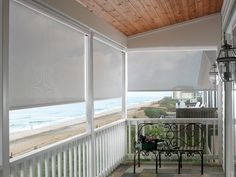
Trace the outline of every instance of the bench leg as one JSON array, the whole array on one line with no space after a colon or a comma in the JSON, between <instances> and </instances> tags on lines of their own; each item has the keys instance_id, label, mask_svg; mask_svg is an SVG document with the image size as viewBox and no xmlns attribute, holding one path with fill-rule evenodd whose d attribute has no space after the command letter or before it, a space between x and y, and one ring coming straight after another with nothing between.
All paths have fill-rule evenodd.
<instances>
[{"instance_id":1,"label":"bench leg","mask_svg":"<svg viewBox=\"0 0 236 177\"><path fill-rule=\"evenodd\" d=\"M182 167L182 154L181 152L180 157L181 161L180 166L181 169Z\"/></svg>"},{"instance_id":2,"label":"bench leg","mask_svg":"<svg viewBox=\"0 0 236 177\"><path fill-rule=\"evenodd\" d=\"M140 150L138 150L138 167L140 167Z\"/></svg>"},{"instance_id":3,"label":"bench leg","mask_svg":"<svg viewBox=\"0 0 236 177\"><path fill-rule=\"evenodd\" d=\"M135 175L136 171L136 152L134 152L134 157L133 168L133 172Z\"/></svg>"},{"instance_id":4,"label":"bench leg","mask_svg":"<svg viewBox=\"0 0 236 177\"><path fill-rule=\"evenodd\" d=\"M158 172L158 155L156 155L156 175Z\"/></svg>"},{"instance_id":5,"label":"bench leg","mask_svg":"<svg viewBox=\"0 0 236 177\"><path fill-rule=\"evenodd\" d=\"M203 176L203 151L201 154L201 173Z\"/></svg>"},{"instance_id":6,"label":"bench leg","mask_svg":"<svg viewBox=\"0 0 236 177\"><path fill-rule=\"evenodd\" d=\"M158 154L159 162L159 166L161 169L161 153Z\"/></svg>"},{"instance_id":7,"label":"bench leg","mask_svg":"<svg viewBox=\"0 0 236 177\"><path fill-rule=\"evenodd\" d=\"M178 174L180 174L181 162L182 161L181 156L182 156L180 152L178 155L179 156L178 159Z\"/></svg>"}]
</instances>

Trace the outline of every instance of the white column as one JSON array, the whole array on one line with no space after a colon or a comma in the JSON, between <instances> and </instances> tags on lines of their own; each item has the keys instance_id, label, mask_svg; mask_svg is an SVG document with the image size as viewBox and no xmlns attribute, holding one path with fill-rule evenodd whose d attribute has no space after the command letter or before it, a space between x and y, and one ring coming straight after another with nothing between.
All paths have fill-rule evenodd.
<instances>
[{"instance_id":1,"label":"white column","mask_svg":"<svg viewBox=\"0 0 236 177\"><path fill-rule=\"evenodd\" d=\"M222 162L223 164L223 116L222 111L223 111L222 107L223 109L222 94L223 94L222 89L222 82L218 82L220 83L217 86L217 93L218 99L217 97L218 102L217 100L218 116L218 129L219 145L219 163L223 165Z\"/></svg>"},{"instance_id":2,"label":"white column","mask_svg":"<svg viewBox=\"0 0 236 177\"><path fill-rule=\"evenodd\" d=\"M233 157L234 159L233 153L234 155L234 139L233 135L234 131L234 126L233 107L233 83L231 82L225 82L225 123L225 176L228 177L233 177L234 171L233 164L234 162Z\"/></svg>"},{"instance_id":3,"label":"white column","mask_svg":"<svg viewBox=\"0 0 236 177\"><path fill-rule=\"evenodd\" d=\"M122 52L122 63L123 61L122 66L122 117L126 119L127 117L127 52Z\"/></svg>"},{"instance_id":4,"label":"white column","mask_svg":"<svg viewBox=\"0 0 236 177\"><path fill-rule=\"evenodd\" d=\"M90 164L89 169L91 173L90 172L90 177L94 177L95 175L95 151L94 147L95 145L94 126L94 95L93 76L93 35L92 31L89 35L85 36L85 50L86 70L86 87L85 91L86 103L86 107L87 127L87 134L88 132L91 136L91 146L90 150L89 157Z\"/></svg>"},{"instance_id":5,"label":"white column","mask_svg":"<svg viewBox=\"0 0 236 177\"><path fill-rule=\"evenodd\" d=\"M10 172L9 163L9 123L8 102L8 62L9 56L8 58L9 48L9 0L0 0L1 19L0 20L0 41L1 39L0 48L1 57L0 60L0 66L1 70L0 75L0 124L0 167L1 165L3 170L1 175L4 177L8 177Z\"/></svg>"},{"instance_id":6,"label":"white column","mask_svg":"<svg viewBox=\"0 0 236 177\"><path fill-rule=\"evenodd\" d=\"M123 60L122 67L122 75L123 73L122 78L122 117L123 119L127 119L127 53L128 52L124 51L122 53L122 62ZM124 142L125 155L126 153L127 155L127 142L128 144L127 135L127 120L126 122L126 127L124 131L125 131L125 138L123 142Z\"/></svg>"}]
</instances>

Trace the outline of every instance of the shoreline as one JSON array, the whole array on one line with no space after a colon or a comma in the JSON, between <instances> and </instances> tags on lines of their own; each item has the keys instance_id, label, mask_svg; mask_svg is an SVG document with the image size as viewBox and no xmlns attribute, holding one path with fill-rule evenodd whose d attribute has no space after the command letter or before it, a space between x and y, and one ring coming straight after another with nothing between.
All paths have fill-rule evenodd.
<instances>
[{"instance_id":1,"label":"shoreline","mask_svg":"<svg viewBox=\"0 0 236 177\"><path fill-rule=\"evenodd\" d=\"M86 122L84 121L79 120L75 120L73 121L68 121L57 125L51 126L46 127L35 130L30 130L22 132L11 134L10 139L10 152L14 158L15 157L31 151L59 141L63 140L76 135L86 132ZM122 119L121 109L117 109L108 112L96 115L94 120L94 124L95 128L101 127L105 125L116 121ZM152 102L136 105L130 106L128 109L130 115L136 115L140 107L156 105L158 101L152 101Z\"/></svg>"},{"instance_id":2,"label":"shoreline","mask_svg":"<svg viewBox=\"0 0 236 177\"><path fill-rule=\"evenodd\" d=\"M71 119L68 121L64 120L66 121L59 122L52 125L49 125L33 129L26 130L17 132L14 132L10 134L10 142L13 141L36 135L42 133L46 132L51 131L65 127L71 126L77 124L81 124L86 122L86 117L79 117L77 118ZM96 119L100 118L104 116L107 116L121 112L121 108L117 108L115 109L101 113L95 115L94 118ZM157 103L157 101L151 101L142 104L134 105L130 105L127 110L130 111L135 110L141 107L148 106L150 106Z\"/></svg>"}]
</instances>

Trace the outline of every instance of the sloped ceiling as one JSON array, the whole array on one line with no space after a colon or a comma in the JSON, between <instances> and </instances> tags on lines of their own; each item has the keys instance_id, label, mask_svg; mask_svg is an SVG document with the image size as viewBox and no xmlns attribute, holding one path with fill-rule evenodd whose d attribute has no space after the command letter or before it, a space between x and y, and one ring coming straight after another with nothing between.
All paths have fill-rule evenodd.
<instances>
[{"instance_id":1,"label":"sloped ceiling","mask_svg":"<svg viewBox=\"0 0 236 177\"><path fill-rule=\"evenodd\" d=\"M123 33L128 36L147 31L167 26L186 21L201 17L220 12L224 0L75 0L79 3L90 10L93 13L102 18L112 25L117 29Z\"/></svg>"}]
</instances>

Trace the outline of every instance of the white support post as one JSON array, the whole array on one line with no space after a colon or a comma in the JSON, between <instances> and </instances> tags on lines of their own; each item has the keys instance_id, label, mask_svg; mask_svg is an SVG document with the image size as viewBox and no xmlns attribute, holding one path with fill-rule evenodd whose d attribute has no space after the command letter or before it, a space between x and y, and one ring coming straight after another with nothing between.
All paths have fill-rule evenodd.
<instances>
[{"instance_id":1,"label":"white support post","mask_svg":"<svg viewBox=\"0 0 236 177\"><path fill-rule=\"evenodd\" d=\"M2 173L0 173L3 177L9 177L10 173L9 160L9 123L8 102L8 74L9 46L9 0L0 0L1 19L0 20L0 37L1 41L0 52L1 53L0 66L1 70L0 75L0 107L0 156L0 167L2 167Z\"/></svg>"},{"instance_id":2,"label":"white support post","mask_svg":"<svg viewBox=\"0 0 236 177\"><path fill-rule=\"evenodd\" d=\"M85 36L85 50L86 70L86 92L85 90L86 106L87 127L87 131L90 135L91 133L91 143L89 155L89 162L90 177L94 177L95 175L95 148L94 150L95 145L94 124L94 93L93 88L94 90L93 83L93 33L91 32L90 34Z\"/></svg>"},{"instance_id":3,"label":"white support post","mask_svg":"<svg viewBox=\"0 0 236 177\"><path fill-rule=\"evenodd\" d=\"M217 100L218 114L218 130L219 146L219 163L222 164L223 162L223 115L222 113L223 109L222 104L223 106L222 99L222 93L223 95L222 88L222 83L220 80L219 83L217 86L217 93L218 99L217 97L218 102Z\"/></svg>"},{"instance_id":4,"label":"white support post","mask_svg":"<svg viewBox=\"0 0 236 177\"><path fill-rule=\"evenodd\" d=\"M233 177L234 171L234 166L233 168L234 160L234 155L233 157L234 151L234 135L233 137L234 131L234 126L233 107L233 83L231 82L225 82L225 121L224 119L225 125L225 145L224 149L225 153L225 176L228 177Z\"/></svg>"},{"instance_id":5,"label":"white support post","mask_svg":"<svg viewBox=\"0 0 236 177\"><path fill-rule=\"evenodd\" d=\"M128 52L124 51L122 53L122 117L123 119L127 119L127 53ZM126 131L128 126L128 122L126 121L125 138L123 141L124 143L125 154L127 154L127 145L128 141L127 136L127 131Z\"/></svg>"},{"instance_id":6,"label":"white support post","mask_svg":"<svg viewBox=\"0 0 236 177\"><path fill-rule=\"evenodd\" d=\"M127 117L127 52L122 52L122 116L125 120Z\"/></svg>"}]
</instances>

